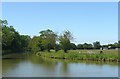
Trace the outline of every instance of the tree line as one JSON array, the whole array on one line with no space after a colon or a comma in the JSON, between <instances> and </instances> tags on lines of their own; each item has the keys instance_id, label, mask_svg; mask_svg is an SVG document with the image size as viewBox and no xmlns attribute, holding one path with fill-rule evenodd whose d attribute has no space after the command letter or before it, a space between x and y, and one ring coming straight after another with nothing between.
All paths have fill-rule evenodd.
<instances>
[{"instance_id":1,"label":"tree line","mask_svg":"<svg viewBox=\"0 0 120 79\"><path fill-rule=\"evenodd\" d=\"M19 32L16 31L13 27L14 26L8 26L7 20L0 20L0 25L2 28L2 35L1 33L2 39L2 54L5 54L15 52L22 52L26 50L29 42L29 40L31 40L30 36L26 35L20 35Z\"/></svg>"},{"instance_id":2,"label":"tree line","mask_svg":"<svg viewBox=\"0 0 120 79\"><path fill-rule=\"evenodd\" d=\"M93 44L89 44L87 43L75 45L75 44L70 41L74 39L70 31L68 30L64 31L61 35L58 35L58 33L56 33L49 29L40 31L39 34L40 34L39 36L35 36L32 38L28 35L20 35L19 32L16 31L13 27L14 26L8 26L8 24L7 20L0 20L1 25L2 29L2 35L1 33L2 39L2 47L3 53L16 52L30 51L35 53L39 51L42 51L47 50L49 53L51 49L54 49L56 52L62 49L66 54L68 51L68 50L85 49L100 49L100 47L109 47L107 46L118 47L120 44L120 40L117 44L117 42L113 44L103 45L101 45L99 41L93 42Z\"/></svg>"}]
</instances>

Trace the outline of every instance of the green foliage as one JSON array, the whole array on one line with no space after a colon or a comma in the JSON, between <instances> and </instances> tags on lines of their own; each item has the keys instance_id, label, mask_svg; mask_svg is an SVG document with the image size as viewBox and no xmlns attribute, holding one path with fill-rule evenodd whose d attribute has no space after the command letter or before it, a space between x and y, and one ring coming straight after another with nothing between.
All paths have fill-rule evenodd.
<instances>
[{"instance_id":1,"label":"green foliage","mask_svg":"<svg viewBox=\"0 0 120 79\"><path fill-rule=\"evenodd\" d=\"M38 52L37 55L39 56L51 58L59 59L63 59L78 60L85 60L100 61L113 61L118 62L118 51L113 50L109 51L103 51L104 53L103 54L97 53L78 53L78 50L71 50L67 53L63 53L63 51L60 51L56 53L53 51L51 53L45 52ZM89 51L87 50L80 50L83 51ZM92 50L95 51L100 51L98 50Z\"/></svg>"},{"instance_id":2,"label":"green foliage","mask_svg":"<svg viewBox=\"0 0 120 79\"><path fill-rule=\"evenodd\" d=\"M48 29L46 30L44 30L38 33L40 33L40 37L44 40L42 40L42 44L45 48L46 49L47 49L49 53L51 48L55 48L55 46L57 38L57 34L55 34L52 30Z\"/></svg>"},{"instance_id":3,"label":"green foliage","mask_svg":"<svg viewBox=\"0 0 120 79\"><path fill-rule=\"evenodd\" d=\"M73 39L73 38L70 31L66 31L62 34L64 35L59 36L59 41L61 42L59 42L61 45L62 50L63 49L66 54L68 49L69 51L70 47L70 40Z\"/></svg>"},{"instance_id":4,"label":"green foliage","mask_svg":"<svg viewBox=\"0 0 120 79\"><path fill-rule=\"evenodd\" d=\"M85 43L83 44L79 44L77 45L77 49L93 49L94 48L92 44L89 44Z\"/></svg>"},{"instance_id":5,"label":"green foliage","mask_svg":"<svg viewBox=\"0 0 120 79\"><path fill-rule=\"evenodd\" d=\"M31 37L27 35L20 35L20 40L22 43L21 44L21 48L24 50L28 50L28 46L29 42L31 39Z\"/></svg>"},{"instance_id":6,"label":"green foliage","mask_svg":"<svg viewBox=\"0 0 120 79\"><path fill-rule=\"evenodd\" d=\"M2 20L0 20L0 51L2 48Z\"/></svg>"},{"instance_id":7,"label":"green foliage","mask_svg":"<svg viewBox=\"0 0 120 79\"><path fill-rule=\"evenodd\" d=\"M84 49L93 49L93 48L92 44L90 44L84 43L83 46Z\"/></svg>"},{"instance_id":8,"label":"green foliage","mask_svg":"<svg viewBox=\"0 0 120 79\"><path fill-rule=\"evenodd\" d=\"M96 49L100 49L101 45L100 46L100 42L97 41L93 43L94 48Z\"/></svg>"},{"instance_id":9,"label":"green foliage","mask_svg":"<svg viewBox=\"0 0 120 79\"><path fill-rule=\"evenodd\" d=\"M120 48L120 41L117 42L119 43L115 42L114 44L103 45L100 47L111 47L108 49L111 49Z\"/></svg>"},{"instance_id":10,"label":"green foliage","mask_svg":"<svg viewBox=\"0 0 120 79\"><path fill-rule=\"evenodd\" d=\"M34 36L29 42L28 47L28 49L33 51L35 53L39 51L43 51L44 49L43 44L42 46L42 41L43 39L42 38L38 36Z\"/></svg>"},{"instance_id":11,"label":"green foliage","mask_svg":"<svg viewBox=\"0 0 120 79\"><path fill-rule=\"evenodd\" d=\"M120 42L119 40L117 44L117 42L113 44L103 45L102 46L99 44L101 43L97 41L92 44L94 45L85 43L83 44L78 44L77 46L73 43L71 43L72 38L73 39L72 35L70 31L65 31L62 35L58 36L57 33L56 33L49 29L40 31L40 36L34 36L31 40L30 36L26 35L20 35L19 32L16 31L13 27L14 26L8 26L7 20L0 20L0 45L2 45L3 54L8 53L14 52L31 51L35 53L38 53L36 52L47 50L49 53L51 49L53 49L57 52L59 51L57 50L63 49L65 53L67 53L70 49L74 50L79 49L99 49L101 47L107 47L111 47L111 49L116 49L114 48L120 47ZM84 59L84 57L92 57L88 55L83 55L83 57L79 56L76 57L82 57L80 58ZM76 56L76 54L72 56L71 55L67 57L69 57L70 58ZM98 55L94 56L93 54L93 58L98 58ZM100 59L104 56L101 55ZM67 56L66 54L65 55L60 55L63 56ZM107 57L105 55L105 59L106 58L109 58ZM55 43L57 42L59 41L59 43ZM2 40L1 38L2 36Z\"/></svg>"},{"instance_id":12,"label":"green foliage","mask_svg":"<svg viewBox=\"0 0 120 79\"><path fill-rule=\"evenodd\" d=\"M77 47L77 49L84 49L83 46L83 44L78 44Z\"/></svg>"},{"instance_id":13,"label":"green foliage","mask_svg":"<svg viewBox=\"0 0 120 79\"><path fill-rule=\"evenodd\" d=\"M4 21L0 20L1 21L2 31L2 46L3 54L5 54L15 52L20 52L25 50L28 44L30 37L29 36L21 35L12 27L14 26L10 26L6 25L8 24L6 20L2 20Z\"/></svg>"},{"instance_id":14,"label":"green foliage","mask_svg":"<svg viewBox=\"0 0 120 79\"><path fill-rule=\"evenodd\" d=\"M59 44L55 44L55 48L54 48L56 52L59 50L60 50L60 45Z\"/></svg>"},{"instance_id":15,"label":"green foliage","mask_svg":"<svg viewBox=\"0 0 120 79\"><path fill-rule=\"evenodd\" d=\"M100 47L108 47L108 45L103 45Z\"/></svg>"},{"instance_id":16,"label":"green foliage","mask_svg":"<svg viewBox=\"0 0 120 79\"><path fill-rule=\"evenodd\" d=\"M77 47L74 43L70 43L70 49L72 50L76 50L77 48Z\"/></svg>"}]
</instances>

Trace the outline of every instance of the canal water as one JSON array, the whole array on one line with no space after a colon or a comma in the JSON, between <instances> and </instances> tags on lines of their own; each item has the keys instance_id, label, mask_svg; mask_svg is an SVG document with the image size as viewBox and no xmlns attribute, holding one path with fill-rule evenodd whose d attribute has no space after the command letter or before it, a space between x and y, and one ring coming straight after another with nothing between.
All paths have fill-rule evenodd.
<instances>
[{"instance_id":1,"label":"canal water","mask_svg":"<svg viewBox=\"0 0 120 79\"><path fill-rule=\"evenodd\" d=\"M53 59L41 57L37 56L33 54L23 53L25 54L14 54L5 56L2 60L2 76L5 77L118 77L118 63L114 62L101 62L89 61L71 60L57 59Z\"/></svg>"}]
</instances>

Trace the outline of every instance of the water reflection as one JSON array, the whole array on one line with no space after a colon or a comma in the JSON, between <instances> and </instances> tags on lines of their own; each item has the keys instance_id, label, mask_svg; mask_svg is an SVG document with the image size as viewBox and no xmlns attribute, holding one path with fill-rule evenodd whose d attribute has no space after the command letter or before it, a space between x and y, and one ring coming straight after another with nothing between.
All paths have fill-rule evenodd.
<instances>
[{"instance_id":1,"label":"water reflection","mask_svg":"<svg viewBox=\"0 0 120 79\"><path fill-rule=\"evenodd\" d=\"M63 64L63 69L66 74L68 71L68 66L66 65L68 65L65 61Z\"/></svg>"},{"instance_id":2,"label":"water reflection","mask_svg":"<svg viewBox=\"0 0 120 79\"><path fill-rule=\"evenodd\" d=\"M55 59L53 59L41 57L31 54L12 54L14 55L9 55L5 57L4 57L2 66L3 74L2 72L3 77L102 77L117 77L118 75L118 63L114 62L104 62L88 61L72 60ZM13 58L11 59L5 59L7 58Z\"/></svg>"}]
</instances>

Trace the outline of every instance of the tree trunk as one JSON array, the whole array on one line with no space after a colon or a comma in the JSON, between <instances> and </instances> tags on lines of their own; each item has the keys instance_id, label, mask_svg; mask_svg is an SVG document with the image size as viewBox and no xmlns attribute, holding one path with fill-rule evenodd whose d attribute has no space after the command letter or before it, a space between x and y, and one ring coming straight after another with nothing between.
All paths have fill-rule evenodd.
<instances>
[{"instance_id":1,"label":"tree trunk","mask_svg":"<svg viewBox=\"0 0 120 79\"><path fill-rule=\"evenodd\" d=\"M65 49L64 52L67 53L67 49Z\"/></svg>"}]
</instances>

